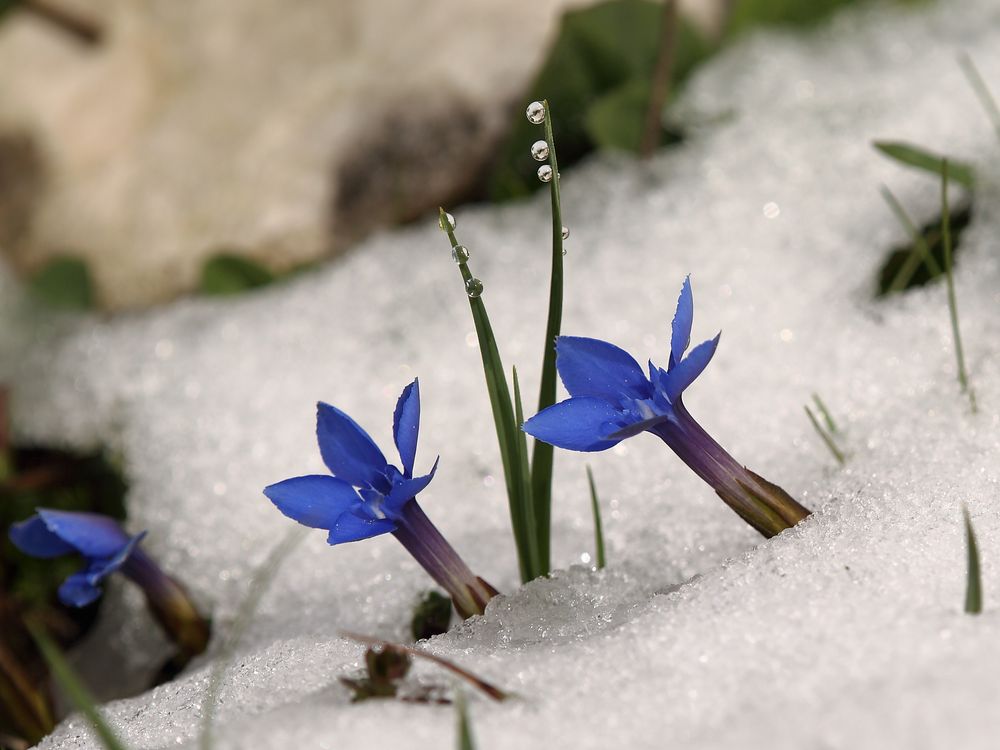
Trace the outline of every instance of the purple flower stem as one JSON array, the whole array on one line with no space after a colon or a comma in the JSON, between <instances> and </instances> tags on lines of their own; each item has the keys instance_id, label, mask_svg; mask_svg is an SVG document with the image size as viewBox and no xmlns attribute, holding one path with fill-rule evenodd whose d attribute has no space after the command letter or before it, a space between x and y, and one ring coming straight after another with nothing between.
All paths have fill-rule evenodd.
<instances>
[{"instance_id":1,"label":"purple flower stem","mask_svg":"<svg viewBox=\"0 0 1000 750\"><path fill-rule=\"evenodd\" d=\"M202 653L207 647L210 635L210 624L197 610L185 588L160 568L153 559L140 548L136 548L120 571L139 586L144 593L153 615L167 634L175 643L185 657L190 658Z\"/></svg>"},{"instance_id":2,"label":"purple flower stem","mask_svg":"<svg viewBox=\"0 0 1000 750\"><path fill-rule=\"evenodd\" d=\"M474 614L482 614L488 601L498 594L495 588L474 574L429 519L415 500L410 500L404 504L397 528L393 533L396 537L431 577L449 593L456 609L464 619Z\"/></svg>"},{"instance_id":3,"label":"purple flower stem","mask_svg":"<svg viewBox=\"0 0 1000 750\"><path fill-rule=\"evenodd\" d=\"M660 424L650 430L664 441L692 470L714 489L721 499L750 525L768 539L796 524L811 513L786 492L738 463L697 423L679 399L673 405L675 419Z\"/></svg>"}]
</instances>

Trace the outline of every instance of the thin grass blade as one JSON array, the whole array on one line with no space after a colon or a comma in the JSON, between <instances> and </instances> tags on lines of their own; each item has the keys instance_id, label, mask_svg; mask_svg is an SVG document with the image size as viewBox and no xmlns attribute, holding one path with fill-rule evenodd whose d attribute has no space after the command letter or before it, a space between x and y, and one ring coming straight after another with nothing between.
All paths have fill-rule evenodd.
<instances>
[{"instance_id":1,"label":"thin grass blade","mask_svg":"<svg viewBox=\"0 0 1000 750\"><path fill-rule=\"evenodd\" d=\"M527 447L527 434L519 427L524 423L523 405L519 381L516 366L512 370L512 379L514 391L515 422L518 427L516 434L518 446L518 455L522 467L529 466ZM548 573L548 560L544 562L545 567L543 571L542 552L538 538L538 530L536 525L536 543L529 546L528 552L531 557L532 573L532 579ZM525 497L532 497L531 474L526 472L521 475L522 486L521 490ZM535 515L535 524L539 521ZM537 511L537 504L534 509Z\"/></svg>"},{"instance_id":2,"label":"thin grass blade","mask_svg":"<svg viewBox=\"0 0 1000 750\"><path fill-rule=\"evenodd\" d=\"M967 545L967 587L965 603L965 612L969 614L980 614L982 610L982 589L979 554L978 543L967 507L963 506L963 512Z\"/></svg>"},{"instance_id":3,"label":"thin grass blade","mask_svg":"<svg viewBox=\"0 0 1000 750\"><path fill-rule=\"evenodd\" d=\"M28 627L43 657L49 666L52 676L64 691L78 711L86 718L106 750L126 750L126 746L112 729L97 708L94 700L58 648L42 629L29 623Z\"/></svg>"},{"instance_id":4,"label":"thin grass blade","mask_svg":"<svg viewBox=\"0 0 1000 750\"><path fill-rule=\"evenodd\" d=\"M839 432L838 428L829 411L820 397L817 393L813 393L812 398L817 408L823 417L826 426L831 435L835 435Z\"/></svg>"},{"instance_id":5,"label":"thin grass blade","mask_svg":"<svg viewBox=\"0 0 1000 750\"><path fill-rule=\"evenodd\" d=\"M811 409L806 405L804 409L813 427L831 453L840 465L844 465L846 461L844 455L836 445L832 438L822 427Z\"/></svg>"},{"instance_id":6,"label":"thin grass blade","mask_svg":"<svg viewBox=\"0 0 1000 750\"><path fill-rule=\"evenodd\" d=\"M999 139L1000 139L1000 108L970 56L966 53L961 53L958 59L959 64L985 111Z\"/></svg>"},{"instance_id":7,"label":"thin grass blade","mask_svg":"<svg viewBox=\"0 0 1000 750\"><path fill-rule=\"evenodd\" d=\"M969 383L965 362L958 315L957 303L952 270L952 247L950 227L950 210L948 196L948 187L950 166L948 160L944 160L942 165L941 188L942 218L942 238L945 260L945 271L947 286L949 310L958 370L958 378L962 392L968 395L972 412L976 413L977 409L975 394Z\"/></svg>"},{"instance_id":8,"label":"thin grass blade","mask_svg":"<svg viewBox=\"0 0 1000 750\"><path fill-rule=\"evenodd\" d=\"M606 565L606 560L604 538L602 520L598 496L591 468L587 464L586 471L589 487L591 502L594 527L596 564L598 569L603 569Z\"/></svg>"},{"instance_id":9,"label":"thin grass blade","mask_svg":"<svg viewBox=\"0 0 1000 750\"><path fill-rule=\"evenodd\" d=\"M461 689L457 689L455 699L457 719L458 750L476 750L476 745L473 734L464 693Z\"/></svg>"},{"instance_id":10,"label":"thin grass blade","mask_svg":"<svg viewBox=\"0 0 1000 750\"><path fill-rule=\"evenodd\" d=\"M944 166L945 158L916 145L902 142L886 141L876 141L872 144L878 151L904 165L919 169L941 177L945 172ZM951 162L948 172L948 178L966 187L972 187L975 180L973 167L968 164L957 162Z\"/></svg>"},{"instance_id":11,"label":"thin grass blade","mask_svg":"<svg viewBox=\"0 0 1000 750\"><path fill-rule=\"evenodd\" d=\"M530 487L530 468L522 462L518 442L519 425L516 420L502 362L486 308L479 294L481 288L468 267L467 257L463 260L456 250L461 247L447 214L440 208L439 224L447 234L467 291L471 288L480 290L469 296L470 307L476 330L488 392L500 450L522 583L535 578L534 560L538 558L536 547L535 515L531 497L524 492L524 486Z\"/></svg>"},{"instance_id":12,"label":"thin grass blade","mask_svg":"<svg viewBox=\"0 0 1000 750\"><path fill-rule=\"evenodd\" d=\"M913 249L892 280L888 288L887 293L899 292L906 288L922 262L926 265L929 272L932 276L940 276L943 272L933 255L925 239L894 194L886 186L882 186L880 192L901 225L909 235L913 244Z\"/></svg>"},{"instance_id":13,"label":"thin grass blade","mask_svg":"<svg viewBox=\"0 0 1000 750\"><path fill-rule=\"evenodd\" d=\"M556 403L557 375L555 342L561 331L564 288L564 245L560 190L560 176L552 126L552 117L548 100L543 101L545 109L544 129L548 152L548 159L553 175L549 183L552 227L552 248L549 302L543 352L538 403L538 412ZM538 574L542 575L550 573L551 502L554 447L535 439L530 467L538 549L540 564Z\"/></svg>"}]
</instances>

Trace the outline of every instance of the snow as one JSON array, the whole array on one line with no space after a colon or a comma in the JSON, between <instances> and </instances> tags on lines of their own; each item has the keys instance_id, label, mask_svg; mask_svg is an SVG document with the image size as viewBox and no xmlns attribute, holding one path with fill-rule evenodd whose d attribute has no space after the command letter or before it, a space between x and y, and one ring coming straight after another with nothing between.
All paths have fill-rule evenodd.
<instances>
[{"instance_id":1,"label":"snow","mask_svg":"<svg viewBox=\"0 0 1000 750\"><path fill-rule=\"evenodd\" d=\"M798 527L764 543L656 439L641 435L602 455L557 454L552 577L519 588L497 450L463 286L436 221L376 236L349 257L302 278L232 301L191 300L140 315L30 323L11 281L0 281L0 374L12 380L16 423L22 438L120 449L130 483L130 527L150 529L147 548L212 611L219 633L230 625L255 569L292 526L259 492L269 482L322 469L314 435L314 401L323 399L349 412L389 451L392 407L401 388L419 374L424 405L417 471L442 454L440 470L420 503L474 570L506 593L477 617L426 646L521 696L501 706L470 695L474 728L482 748L988 748L1000 730L994 692L1000 665L998 481L1000 477L1000 254L1000 147L955 58L964 49L1000 94L1000 9L990 0L970 1L846 14L815 34L753 36L699 73L680 110L702 124L684 146L644 164L609 155L563 175L564 221L570 228L564 332L613 340L640 358L666 359L670 318L682 278L690 271L695 295L695 343L724 330L716 359L684 398L692 414L735 456L818 512ZM454 742L454 709L388 702L352 705L336 677L357 669L363 649L337 636L342 629L402 639L411 607L429 580L391 536L330 549L317 530L290 555L262 603L224 686L217 722L217 748L438 748ZM933 178L899 168L870 149L873 138L909 140L978 165L973 221L963 236L956 278L966 353L980 408L974 416L959 392L943 283L876 302L873 292L879 263L905 237L876 191L886 182L921 223L934 218L939 190ZM525 204L457 210L459 240L469 247L507 366L517 363L526 394L536 390L546 292L548 199L544 194ZM194 746L214 651L174 682L106 708L132 749ZM123 677L137 682L163 649L133 589L112 585L102 622L77 657L100 677L117 660ZM969 506L982 548L986 612L977 618L962 613L966 569L961 503ZM844 431L848 466L838 469L801 411L813 391L820 393ZM604 507L609 568L591 571L592 529L583 467L592 464ZM75 716L40 746L61 749L98 747ZM447 681L435 668L419 664L421 679Z\"/></svg>"}]
</instances>

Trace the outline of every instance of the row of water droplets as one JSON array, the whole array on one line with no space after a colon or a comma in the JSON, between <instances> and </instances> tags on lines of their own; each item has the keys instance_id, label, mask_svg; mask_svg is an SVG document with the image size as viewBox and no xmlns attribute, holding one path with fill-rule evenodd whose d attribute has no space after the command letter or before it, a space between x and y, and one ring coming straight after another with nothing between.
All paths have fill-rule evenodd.
<instances>
[{"instance_id":1,"label":"row of water droplets","mask_svg":"<svg viewBox=\"0 0 1000 750\"><path fill-rule=\"evenodd\" d=\"M545 123L546 110L544 104L538 101L533 101L526 107L526 116L529 122L538 125ZM540 139L533 143L530 150L531 156L537 161L547 161L550 153L549 145L546 140ZM466 280L465 285L467 294L471 298L477 298L482 294L484 287L482 281L473 276ZM469 250L466 246L458 244L452 247L452 259L461 266L466 265L471 255ZM443 213L439 219L439 227L446 232L453 232L458 225L452 213ZM549 183L553 176L553 168L547 163L539 166L537 173L538 179L544 183ZM562 240L568 239L570 233L569 228L562 226ZM566 254L565 246L562 253Z\"/></svg>"},{"instance_id":2,"label":"row of water droplets","mask_svg":"<svg viewBox=\"0 0 1000 750\"><path fill-rule=\"evenodd\" d=\"M452 258L458 265L462 266L466 265L471 255L467 247L461 244L457 244L452 247ZM477 277L470 276L465 283L466 292L470 298L478 298L482 293L484 287L481 281ZM452 214L445 212L439 218L439 227L446 232L453 232L457 226L457 222Z\"/></svg>"},{"instance_id":3,"label":"row of water droplets","mask_svg":"<svg viewBox=\"0 0 1000 750\"><path fill-rule=\"evenodd\" d=\"M540 101L532 101L526 109L526 116L529 122L539 126L545 122L546 112L545 104ZM550 150L548 142L542 138L532 144L530 152L533 159L540 162L545 162L549 160ZM538 167L536 175L542 183L549 183L553 177L553 170L550 164L546 163ZM562 240L567 240L570 233L568 227L562 226ZM565 255L567 251L564 245L563 254ZM556 174L558 180L560 175Z\"/></svg>"}]
</instances>

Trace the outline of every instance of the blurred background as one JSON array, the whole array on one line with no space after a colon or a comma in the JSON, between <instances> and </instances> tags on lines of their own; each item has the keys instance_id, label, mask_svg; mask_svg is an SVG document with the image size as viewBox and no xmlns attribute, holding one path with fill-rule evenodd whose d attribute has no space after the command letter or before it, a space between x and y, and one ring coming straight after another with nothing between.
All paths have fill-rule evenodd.
<instances>
[{"instance_id":1,"label":"blurred background","mask_svg":"<svg viewBox=\"0 0 1000 750\"><path fill-rule=\"evenodd\" d=\"M413 220L442 205L518 198L539 187L523 143L532 138L522 112L531 99L549 97L556 115L556 136L564 168L597 148L644 153L682 140L685 123L670 117L669 102L696 67L751 27L778 24L802 28L815 24L840 7L865 0L609 0L491 0L487 2L378 0L241 0L0 0L0 256L43 297L59 306L122 309L154 305L191 292L226 293L252 288L346 250L372 230Z\"/></svg>"}]
</instances>

